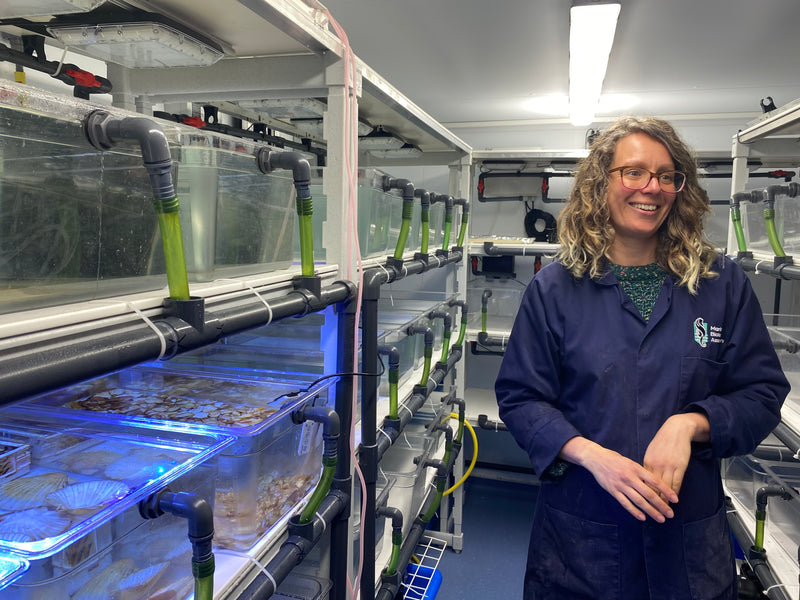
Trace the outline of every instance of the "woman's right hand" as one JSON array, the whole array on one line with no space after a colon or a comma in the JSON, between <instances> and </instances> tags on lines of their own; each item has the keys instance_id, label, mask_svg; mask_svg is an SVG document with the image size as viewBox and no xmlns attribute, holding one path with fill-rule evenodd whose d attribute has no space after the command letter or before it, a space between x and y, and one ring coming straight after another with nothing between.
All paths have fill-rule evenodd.
<instances>
[{"instance_id":1,"label":"woman's right hand","mask_svg":"<svg viewBox=\"0 0 800 600\"><path fill-rule=\"evenodd\" d=\"M563 459L586 468L594 477L600 486L610 494L636 519L644 521L648 515L661 524L674 514L667 502L677 503L679 497L666 482L634 461L583 437L574 437L567 441L558 455Z\"/></svg>"}]
</instances>

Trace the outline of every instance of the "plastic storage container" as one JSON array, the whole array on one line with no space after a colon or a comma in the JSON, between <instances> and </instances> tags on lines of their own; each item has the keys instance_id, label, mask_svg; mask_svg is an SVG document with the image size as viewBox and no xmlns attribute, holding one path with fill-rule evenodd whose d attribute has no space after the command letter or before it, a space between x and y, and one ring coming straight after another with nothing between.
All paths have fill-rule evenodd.
<instances>
[{"instance_id":1,"label":"plastic storage container","mask_svg":"<svg viewBox=\"0 0 800 600\"><path fill-rule=\"evenodd\" d=\"M486 330L488 334L498 336L509 335L520 306L525 287L521 283L514 280L477 280L471 282L467 294L467 300L469 308L468 327L471 331L482 331L482 298L485 290L492 291L487 303L487 325Z\"/></svg>"},{"instance_id":2,"label":"plastic storage container","mask_svg":"<svg viewBox=\"0 0 800 600\"><path fill-rule=\"evenodd\" d=\"M77 595L96 571L115 561L124 540L130 538L145 522L138 512L138 502L168 485L174 491L190 492L213 502L216 456L233 438L169 429L139 428L81 420L63 421L41 413L31 414L8 407L0 412L5 427L0 428L2 439L27 443L33 449L30 473L0 483L0 550L5 556L18 557L29 562L29 568L21 577L0 592L1 599L98 597ZM171 567L171 549L180 546L180 538L169 537L170 544L148 545L148 553L141 553L141 540L127 552L139 555L138 560L126 561L126 573L118 573L118 580L136 574L148 581L127 581L131 588L153 582ZM185 520L176 518L188 545L188 527ZM180 568L192 582L191 563L186 561ZM104 597L138 597L112 594L107 584ZM159 527L166 527L171 519L159 518ZM157 562L161 571L144 571Z\"/></svg>"},{"instance_id":3,"label":"plastic storage container","mask_svg":"<svg viewBox=\"0 0 800 600\"><path fill-rule=\"evenodd\" d=\"M800 205L797 198L789 198L785 196L776 196L775 201L775 225L779 241L787 255L797 255L800 250ZM741 211L747 246L747 250L769 256L774 256L774 252L768 238L764 215L764 205L762 201L756 204L746 202L741 205Z\"/></svg>"},{"instance_id":4,"label":"plastic storage container","mask_svg":"<svg viewBox=\"0 0 800 600\"><path fill-rule=\"evenodd\" d=\"M432 439L427 436L408 433L403 433L385 453L382 458L378 469L388 480L394 480L394 484L389 494L387 505L399 509L403 514L403 536L407 534L414 520L418 516L426 490L426 483L428 479L425 467L421 464L424 459L428 457L432 448ZM414 459L419 459L416 465Z\"/></svg>"},{"instance_id":5,"label":"plastic storage container","mask_svg":"<svg viewBox=\"0 0 800 600\"><path fill-rule=\"evenodd\" d=\"M775 315L765 314L764 318L772 341L784 372L791 386L790 392L785 401L781 411L783 420L796 430L800 430L800 315Z\"/></svg>"},{"instance_id":6,"label":"plastic storage container","mask_svg":"<svg viewBox=\"0 0 800 600\"><path fill-rule=\"evenodd\" d=\"M278 170L266 175L259 170L255 156L259 145L245 140L195 130L181 135L181 144L172 160L178 161L176 187L180 204L180 215L188 275L191 281L207 281L216 278L267 272L289 267L292 262L293 246L296 235L295 195L291 171Z\"/></svg>"},{"instance_id":7,"label":"plastic storage container","mask_svg":"<svg viewBox=\"0 0 800 600\"><path fill-rule=\"evenodd\" d=\"M244 380L172 371L163 367L135 367L73 387L25 401L21 406L31 410L44 410L53 415L72 418L90 418L105 422L122 422L151 427L177 427L235 437L235 441L220 454L214 507L215 521L215 543L221 547L238 550L248 549L303 498L312 489L319 477L322 444L320 427L318 423L292 424L291 412L312 399L324 405L332 378L309 391L295 395L299 387L297 382L264 379Z\"/></svg>"},{"instance_id":8,"label":"plastic storage container","mask_svg":"<svg viewBox=\"0 0 800 600\"><path fill-rule=\"evenodd\" d=\"M328 597L328 593L332 585L330 580L317 578L294 573L292 573L280 584L272 597L278 600L323 600Z\"/></svg>"},{"instance_id":9,"label":"plastic storage container","mask_svg":"<svg viewBox=\"0 0 800 600\"><path fill-rule=\"evenodd\" d=\"M360 545L361 525L360 521L361 509L361 490L360 485L354 486L352 543L353 551L353 567L357 568ZM391 520L378 515L375 526L375 558L377 562L383 552L384 542L391 539ZM387 507L389 495L394 485L394 479L389 478L385 473L379 472L376 483L376 508Z\"/></svg>"}]
</instances>

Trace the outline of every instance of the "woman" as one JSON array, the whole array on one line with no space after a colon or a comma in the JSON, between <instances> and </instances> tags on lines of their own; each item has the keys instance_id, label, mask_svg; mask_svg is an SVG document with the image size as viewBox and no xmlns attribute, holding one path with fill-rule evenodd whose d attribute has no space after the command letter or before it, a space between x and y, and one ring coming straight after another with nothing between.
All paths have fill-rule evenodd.
<instances>
[{"instance_id":1,"label":"woman","mask_svg":"<svg viewBox=\"0 0 800 600\"><path fill-rule=\"evenodd\" d=\"M719 458L751 452L779 422L781 405L789 389L768 336L760 307L743 270L729 259L719 255L703 236L702 219L710 210L706 192L699 186L694 156L668 123L655 119L624 118L602 132L575 174L575 185L559 218L559 259L541 270L525 291L495 387L501 417L529 458L542 483L535 512L525 580L525 600L622 599L736 600L735 562L724 507Z\"/></svg>"}]
</instances>

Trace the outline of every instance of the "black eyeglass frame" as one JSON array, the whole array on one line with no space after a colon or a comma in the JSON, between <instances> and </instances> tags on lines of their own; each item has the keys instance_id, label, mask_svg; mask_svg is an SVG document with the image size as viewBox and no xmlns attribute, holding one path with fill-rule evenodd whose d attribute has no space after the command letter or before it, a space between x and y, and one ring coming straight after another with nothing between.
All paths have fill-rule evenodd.
<instances>
[{"instance_id":1,"label":"black eyeglass frame","mask_svg":"<svg viewBox=\"0 0 800 600\"><path fill-rule=\"evenodd\" d=\"M611 169L607 172L610 174L618 171L620 174L620 180L624 188L633 191L638 191L647 187L654 176L662 193L676 194L683 190L685 186L687 178L684 172L677 170L671 170L663 171L659 173L655 173L641 167L626 165ZM631 188L624 183L623 171L626 169L635 169L647 172L650 176L643 186L636 188ZM659 177L668 173L672 173L681 175L683 180L679 188L675 190L664 190L659 180Z\"/></svg>"}]
</instances>

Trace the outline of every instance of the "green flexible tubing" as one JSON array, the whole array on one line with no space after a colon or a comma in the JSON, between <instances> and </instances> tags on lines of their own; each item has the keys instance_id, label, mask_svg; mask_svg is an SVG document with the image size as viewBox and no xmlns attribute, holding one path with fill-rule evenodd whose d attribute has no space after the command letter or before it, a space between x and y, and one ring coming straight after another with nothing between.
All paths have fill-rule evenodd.
<instances>
[{"instance_id":1,"label":"green flexible tubing","mask_svg":"<svg viewBox=\"0 0 800 600\"><path fill-rule=\"evenodd\" d=\"M445 364L448 358L449 348L449 344L451 335L449 331L444 334L443 342L441 362Z\"/></svg>"},{"instance_id":2,"label":"green flexible tubing","mask_svg":"<svg viewBox=\"0 0 800 600\"><path fill-rule=\"evenodd\" d=\"M467 228L468 218L468 213L462 213L462 218L459 232L456 245L458 247L463 247L463 244Z\"/></svg>"},{"instance_id":3,"label":"green flexible tubing","mask_svg":"<svg viewBox=\"0 0 800 600\"><path fill-rule=\"evenodd\" d=\"M337 461L336 457L331 457L323 456L322 464L323 468L321 477L307 504L301 513L299 520L299 524L307 524L312 520L323 500L328 493L334 477Z\"/></svg>"},{"instance_id":4,"label":"green flexible tubing","mask_svg":"<svg viewBox=\"0 0 800 600\"><path fill-rule=\"evenodd\" d=\"M425 347L424 352L424 363L423 372L420 384L422 386L426 386L429 378L431 361L432 355L432 347Z\"/></svg>"},{"instance_id":5,"label":"green flexible tubing","mask_svg":"<svg viewBox=\"0 0 800 600\"><path fill-rule=\"evenodd\" d=\"M764 550L764 532L766 515L766 511L756 510L756 527L755 534L754 549L760 552Z\"/></svg>"},{"instance_id":6,"label":"green flexible tubing","mask_svg":"<svg viewBox=\"0 0 800 600\"><path fill-rule=\"evenodd\" d=\"M398 420L398 393L399 369L394 368L389 370L389 418L393 420Z\"/></svg>"},{"instance_id":7,"label":"green flexible tubing","mask_svg":"<svg viewBox=\"0 0 800 600\"><path fill-rule=\"evenodd\" d=\"M742 224L740 208L731 208L731 218L737 242L738 249L741 253L746 251L746 242Z\"/></svg>"},{"instance_id":8,"label":"green flexible tubing","mask_svg":"<svg viewBox=\"0 0 800 600\"><path fill-rule=\"evenodd\" d=\"M487 323L488 309L485 307L483 307L481 312L482 332L485 333L487 332Z\"/></svg>"},{"instance_id":9,"label":"green flexible tubing","mask_svg":"<svg viewBox=\"0 0 800 600\"><path fill-rule=\"evenodd\" d=\"M430 233L429 226L430 220L429 209L425 210L424 206L421 213L421 250L420 250L422 254L428 254L429 241L429 237Z\"/></svg>"},{"instance_id":10,"label":"green flexible tubing","mask_svg":"<svg viewBox=\"0 0 800 600\"><path fill-rule=\"evenodd\" d=\"M446 482L444 478L439 478L436 485L436 494L434 500L429 507L425 514L421 516L421 520L425 523L428 523L433 517L441 502L445 489Z\"/></svg>"},{"instance_id":11,"label":"green flexible tubing","mask_svg":"<svg viewBox=\"0 0 800 600\"><path fill-rule=\"evenodd\" d=\"M467 321L468 317L467 317L462 308L462 314L460 322L460 328L457 340L455 345L459 346L463 343L467 326Z\"/></svg>"},{"instance_id":12,"label":"green flexible tubing","mask_svg":"<svg viewBox=\"0 0 800 600\"><path fill-rule=\"evenodd\" d=\"M192 562L192 567L195 583L195 587L194 596L195 600L213 600L213 576L215 567L213 554L209 559L200 563Z\"/></svg>"},{"instance_id":13,"label":"green flexible tubing","mask_svg":"<svg viewBox=\"0 0 800 600\"><path fill-rule=\"evenodd\" d=\"M170 200L164 199L157 199L153 200L158 219L165 259L170 298L174 300L189 300L190 296L179 215L179 205L177 197Z\"/></svg>"},{"instance_id":14,"label":"green flexible tubing","mask_svg":"<svg viewBox=\"0 0 800 600\"><path fill-rule=\"evenodd\" d=\"M400 553L402 542L402 532L392 532L392 549L390 558L384 573L385 575L390 576L395 575L399 561Z\"/></svg>"},{"instance_id":15,"label":"green flexible tubing","mask_svg":"<svg viewBox=\"0 0 800 600\"><path fill-rule=\"evenodd\" d=\"M452 212L445 215L445 221L443 239L442 250L448 250L451 235L452 223Z\"/></svg>"},{"instance_id":16,"label":"green flexible tubing","mask_svg":"<svg viewBox=\"0 0 800 600\"><path fill-rule=\"evenodd\" d=\"M301 260L301 274L305 277L311 277L315 275L313 258L314 254L313 245L313 231L312 227L313 205L312 197L306 198L297 198L296 203L299 222L299 228Z\"/></svg>"},{"instance_id":17,"label":"green flexible tubing","mask_svg":"<svg viewBox=\"0 0 800 600\"><path fill-rule=\"evenodd\" d=\"M398 239L393 257L398 260L402 259L410 228L414 205L413 200L410 202L403 201L402 221Z\"/></svg>"},{"instance_id":18,"label":"green flexible tubing","mask_svg":"<svg viewBox=\"0 0 800 600\"><path fill-rule=\"evenodd\" d=\"M764 208L764 216L768 239L773 250L774 255L780 257L786 256L785 252L782 247L778 237L775 225L775 212L774 208Z\"/></svg>"}]
</instances>

